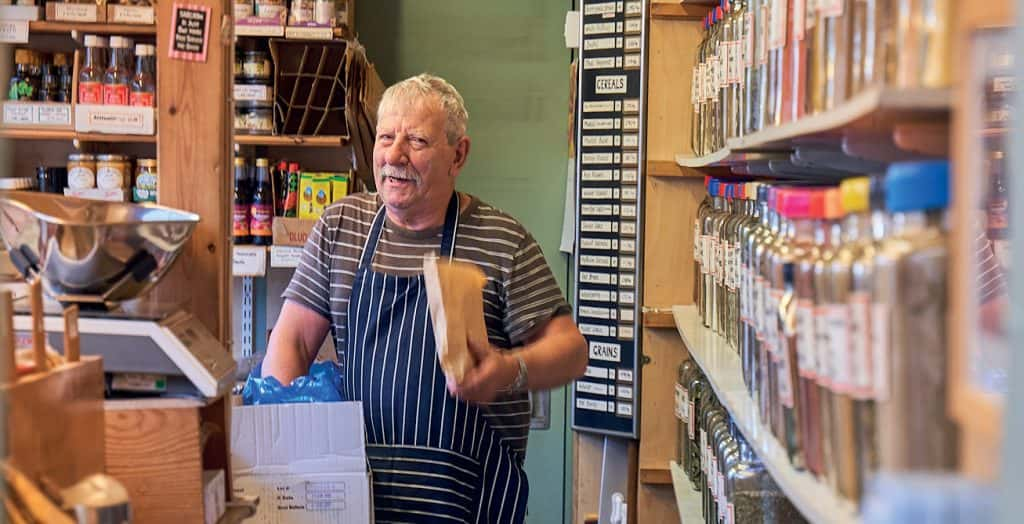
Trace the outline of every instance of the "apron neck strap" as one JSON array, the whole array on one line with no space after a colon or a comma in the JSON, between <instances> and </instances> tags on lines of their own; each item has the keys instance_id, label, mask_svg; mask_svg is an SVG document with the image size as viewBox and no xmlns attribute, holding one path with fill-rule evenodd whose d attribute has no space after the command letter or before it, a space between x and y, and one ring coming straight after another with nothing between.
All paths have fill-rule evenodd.
<instances>
[{"instance_id":1,"label":"apron neck strap","mask_svg":"<svg viewBox=\"0 0 1024 524\"><path fill-rule=\"evenodd\" d=\"M447 253L450 262L454 257L455 240L460 212L460 200L457 192L453 192L446 211L445 220L443 228L441 246L441 253ZM371 262L384 226L386 214L386 207L382 206L375 218L363 249L359 268L370 267Z\"/></svg>"}]
</instances>

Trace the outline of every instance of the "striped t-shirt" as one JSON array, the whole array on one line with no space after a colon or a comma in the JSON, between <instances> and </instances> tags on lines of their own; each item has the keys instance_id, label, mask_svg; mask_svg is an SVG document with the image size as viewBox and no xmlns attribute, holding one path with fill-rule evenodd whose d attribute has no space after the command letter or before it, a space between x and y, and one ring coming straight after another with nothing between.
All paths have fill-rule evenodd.
<instances>
[{"instance_id":1,"label":"striped t-shirt","mask_svg":"<svg viewBox=\"0 0 1024 524\"><path fill-rule=\"evenodd\" d=\"M488 279L483 291L485 320L490 342L501 349L523 345L537 328L551 318L571 311L536 241L516 219L470 195L470 202L460 215L455 240L455 260L476 264ZM346 318L352 287L362 250L374 219L383 204L376 193L357 193L349 196L327 208L311 232L294 275L283 296L319 313L330 320L335 347L339 353L346 347ZM372 262L372 271L401 276L421 275L424 253L440 251L442 227L424 231L407 231L386 219ZM485 413L492 427L504 434L509 445L524 458L531 411L528 394L521 392L504 396L485 406Z\"/></svg>"}]
</instances>

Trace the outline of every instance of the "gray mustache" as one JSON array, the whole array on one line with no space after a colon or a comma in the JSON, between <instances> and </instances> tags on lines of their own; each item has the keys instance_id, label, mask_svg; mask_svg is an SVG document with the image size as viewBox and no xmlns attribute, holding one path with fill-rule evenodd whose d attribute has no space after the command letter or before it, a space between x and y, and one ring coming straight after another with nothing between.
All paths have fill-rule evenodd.
<instances>
[{"instance_id":1,"label":"gray mustache","mask_svg":"<svg viewBox=\"0 0 1024 524\"><path fill-rule=\"evenodd\" d=\"M380 173L382 177L389 177L399 179L413 180L413 181L418 182L421 177L417 170L411 167L406 167L402 168L393 166L386 165L381 169Z\"/></svg>"}]
</instances>

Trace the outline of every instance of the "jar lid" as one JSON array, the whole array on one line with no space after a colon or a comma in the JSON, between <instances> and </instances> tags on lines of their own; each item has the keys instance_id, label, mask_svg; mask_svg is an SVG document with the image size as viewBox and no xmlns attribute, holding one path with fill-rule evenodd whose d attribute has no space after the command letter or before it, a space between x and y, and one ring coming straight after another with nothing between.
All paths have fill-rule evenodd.
<instances>
[{"instance_id":1,"label":"jar lid","mask_svg":"<svg viewBox=\"0 0 1024 524\"><path fill-rule=\"evenodd\" d=\"M131 40L127 38L119 36L112 36L110 40L110 48L131 48Z\"/></svg>"},{"instance_id":2,"label":"jar lid","mask_svg":"<svg viewBox=\"0 0 1024 524\"><path fill-rule=\"evenodd\" d=\"M265 58L269 54L265 51L261 50L247 50L243 52L245 57L257 57L261 56Z\"/></svg>"},{"instance_id":3,"label":"jar lid","mask_svg":"<svg viewBox=\"0 0 1024 524\"><path fill-rule=\"evenodd\" d=\"M255 110L271 110L273 107L272 103L265 101L247 100L245 101L236 101L235 104L237 110L244 110L248 111Z\"/></svg>"},{"instance_id":4,"label":"jar lid","mask_svg":"<svg viewBox=\"0 0 1024 524\"><path fill-rule=\"evenodd\" d=\"M135 54L138 56L155 56L155 46L150 44L135 44Z\"/></svg>"},{"instance_id":5,"label":"jar lid","mask_svg":"<svg viewBox=\"0 0 1024 524\"><path fill-rule=\"evenodd\" d=\"M84 43L85 47L107 47L107 38L96 35L84 35Z\"/></svg>"},{"instance_id":6,"label":"jar lid","mask_svg":"<svg viewBox=\"0 0 1024 524\"><path fill-rule=\"evenodd\" d=\"M15 49L15 58L14 60L16 64L31 64L33 59L31 50L27 49Z\"/></svg>"},{"instance_id":7,"label":"jar lid","mask_svg":"<svg viewBox=\"0 0 1024 524\"><path fill-rule=\"evenodd\" d=\"M269 160L266 158L257 158L256 161L256 167L268 167L269 165Z\"/></svg>"},{"instance_id":8,"label":"jar lid","mask_svg":"<svg viewBox=\"0 0 1024 524\"><path fill-rule=\"evenodd\" d=\"M64 66L68 65L68 58L66 53L53 53L53 65L58 66Z\"/></svg>"},{"instance_id":9,"label":"jar lid","mask_svg":"<svg viewBox=\"0 0 1024 524\"><path fill-rule=\"evenodd\" d=\"M157 167L157 160L150 158L140 158L136 160L139 167Z\"/></svg>"},{"instance_id":10,"label":"jar lid","mask_svg":"<svg viewBox=\"0 0 1024 524\"><path fill-rule=\"evenodd\" d=\"M98 161L106 162L127 161L128 157L124 155L116 154L102 154L96 156Z\"/></svg>"},{"instance_id":11,"label":"jar lid","mask_svg":"<svg viewBox=\"0 0 1024 524\"><path fill-rule=\"evenodd\" d=\"M234 159L234 166L237 167L244 167L246 166L246 162L244 157L237 157L237 155Z\"/></svg>"},{"instance_id":12,"label":"jar lid","mask_svg":"<svg viewBox=\"0 0 1024 524\"><path fill-rule=\"evenodd\" d=\"M68 159L70 161L87 161L92 162L96 160L96 156L92 154L82 153L76 153L72 154L69 154Z\"/></svg>"},{"instance_id":13,"label":"jar lid","mask_svg":"<svg viewBox=\"0 0 1024 524\"><path fill-rule=\"evenodd\" d=\"M926 211L946 208L949 203L950 170L948 160L936 161L908 162L890 164L885 180L886 206L889 212Z\"/></svg>"},{"instance_id":14,"label":"jar lid","mask_svg":"<svg viewBox=\"0 0 1024 524\"><path fill-rule=\"evenodd\" d=\"M0 190L21 190L36 188L36 181L34 177L19 177L17 178L11 177L0 178Z\"/></svg>"}]
</instances>

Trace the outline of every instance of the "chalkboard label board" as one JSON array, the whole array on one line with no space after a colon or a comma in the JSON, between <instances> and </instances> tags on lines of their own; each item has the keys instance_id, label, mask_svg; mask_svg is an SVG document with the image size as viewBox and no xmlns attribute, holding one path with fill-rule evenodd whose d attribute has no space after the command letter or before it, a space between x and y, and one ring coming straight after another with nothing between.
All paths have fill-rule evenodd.
<instances>
[{"instance_id":1,"label":"chalkboard label board","mask_svg":"<svg viewBox=\"0 0 1024 524\"><path fill-rule=\"evenodd\" d=\"M204 6L175 3L173 9L173 18L172 22L173 32L170 44L169 54L171 58L201 62L205 62L207 57L211 11L210 6Z\"/></svg>"}]
</instances>

